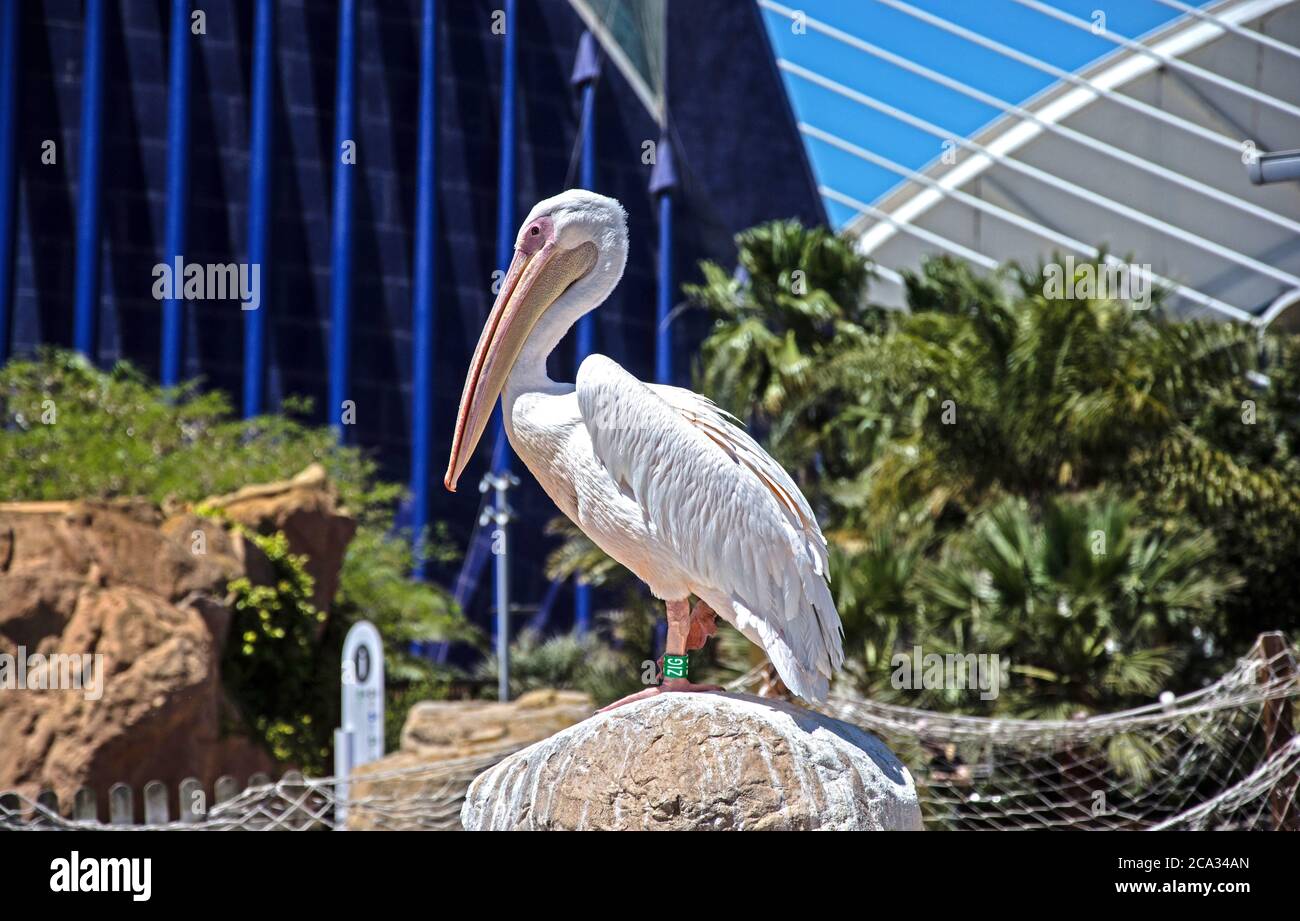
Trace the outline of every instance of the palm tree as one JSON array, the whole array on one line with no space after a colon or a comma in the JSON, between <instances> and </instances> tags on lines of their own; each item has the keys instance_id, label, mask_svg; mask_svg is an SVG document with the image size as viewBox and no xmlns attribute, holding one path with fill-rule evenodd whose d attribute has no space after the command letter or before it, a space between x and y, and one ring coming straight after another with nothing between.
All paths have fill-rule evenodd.
<instances>
[{"instance_id":1,"label":"palm tree","mask_svg":"<svg viewBox=\"0 0 1300 921\"><path fill-rule=\"evenodd\" d=\"M982 701L962 689L945 689L947 707L972 708L1052 719L1108 710L1155 696L1179 668L1204 660L1215 650L1209 644L1221 629L1222 601L1239 580L1215 564L1215 542L1205 531L1182 537L1151 533L1136 522L1138 511L1133 504L1101 493L1046 501L1039 516L1022 498L1005 498L978 515L969 529L947 541L938 557L925 565L912 587L927 632L940 651L983 652L1005 656L1013 679L1001 701Z\"/></svg>"},{"instance_id":2,"label":"palm tree","mask_svg":"<svg viewBox=\"0 0 1300 921\"><path fill-rule=\"evenodd\" d=\"M1070 714L1146 701L1160 688L1185 689L1249 645L1260 628L1300 629L1300 594L1285 590L1300 546L1300 349L1278 336L1266 339L1273 387L1252 391L1245 375L1256 368L1260 342L1242 326L1170 319L1158 291L1151 305L1112 298L1066 299L1045 282L1049 264L982 275L960 260L936 257L905 277L908 312L886 311L868 300L871 265L847 239L780 221L738 235L739 270L703 263L703 282L686 293L715 320L696 369L698 387L752 426L807 493L832 544L834 585L845 628L849 681L877 697L899 696L888 679L892 656L918 642L937 650L1006 652L1020 683L993 705L946 692L925 698L927 705L1024 714ZM617 567L573 534L555 557L563 569L609 580ZM1234 421L1247 400L1261 417L1253 429Z\"/></svg>"},{"instance_id":3,"label":"palm tree","mask_svg":"<svg viewBox=\"0 0 1300 921\"><path fill-rule=\"evenodd\" d=\"M843 240L824 228L806 229L793 220L762 225L737 235L738 267L734 274L713 262L701 263L704 284L683 286L689 298L715 316L715 328L702 344L696 374L700 388L725 408L762 430L773 429L769 440L772 451L805 486L819 473L818 465L837 455L825 446L828 402L809 397L822 392L821 371L838 353L864 346L883 322L883 313L865 302L871 266Z\"/></svg>"}]
</instances>

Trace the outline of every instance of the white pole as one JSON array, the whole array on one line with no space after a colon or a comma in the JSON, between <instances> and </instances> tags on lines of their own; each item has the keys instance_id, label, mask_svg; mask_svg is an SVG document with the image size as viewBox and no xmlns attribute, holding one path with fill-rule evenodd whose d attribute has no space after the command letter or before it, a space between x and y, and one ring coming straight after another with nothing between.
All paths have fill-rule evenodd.
<instances>
[{"instance_id":1,"label":"white pole","mask_svg":"<svg viewBox=\"0 0 1300 921\"><path fill-rule=\"evenodd\" d=\"M508 525L513 515L507 501L507 491L520 481L510 473L498 474L488 473L480 483L480 493L492 489L495 493L492 506L483 510L479 526L495 525L492 535L492 553L499 558L499 565L495 567L496 588L496 653L498 661L498 699L503 702L510 700L509 683L509 550Z\"/></svg>"}]
</instances>

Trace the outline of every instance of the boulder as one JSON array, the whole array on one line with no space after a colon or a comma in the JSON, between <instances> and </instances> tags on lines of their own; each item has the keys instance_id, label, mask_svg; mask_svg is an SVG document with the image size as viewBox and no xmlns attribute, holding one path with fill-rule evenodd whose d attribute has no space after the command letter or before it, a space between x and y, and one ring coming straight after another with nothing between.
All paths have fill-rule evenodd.
<instances>
[{"instance_id":1,"label":"boulder","mask_svg":"<svg viewBox=\"0 0 1300 921\"><path fill-rule=\"evenodd\" d=\"M322 465L312 464L291 479L272 483L247 486L231 494L205 499L198 507L219 511L223 516L260 534L285 533L291 552L307 556L306 570L314 579L314 602L318 609L327 611L338 587L339 575L348 545L356 532L357 522L338 506L336 492Z\"/></svg>"},{"instance_id":2,"label":"boulder","mask_svg":"<svg viewBox=\"0 0 1300 921\"><path fill-rule=\"evenodd\" d=\"M38 690L30 673L26 689L0 689L0 790L16 788L32 798L42 788L52 787L66 813L79 786L89 786L103 795L112 784L125 781L139 791L147 781L161 780L174 790L185 777L198 777L209 789L219 775L272 770L275 761L246 738L226 731L236 718L224 708L213 638L199 612L130 585L103 587L84 583L73 589L70 580L54 574L46 577L0 575L0 651L16 657L22 645L24 657L77 654L100 658L84 689ZM5 593L16 586L17 596Z\"/></svg>"},{"instance_id":3,"label":"boulder","mask_svg":"<svg viewBox=\"0 0 1300 921\"><path fill-rule=\"evenodd\" d=\"M226 583L242 575L261 585L275 577L271 565L254 543L216 519L176 507L169 518L147 500L0 503L0 652L13 664L36 655L99 656L103 666L102 696L75 690L0 688L0 793L15 788L33 799L42 788L53 788L66 813L79 786L94 788L103 806L109 786L122 781L139 790L149 780L161 780L173 791L182 779L196 776L209 791L222 773L240 778L277 769L276 761L242 730L243 721L225 695L220 678L221 655L232 618L226 603ZM318 604L325 609L338 584L338 569L356 523L336 509L334 493L318 465L291 480L245 490L207 502L257 532L285 528L294 552L309 554Z\"/></svg>"},{"instance_id":4,"label":"boulder","mask_svg":"<svg viewBox=\"0 0 1300 921\"><path fill-rule=\"evenodd\" d=\"M404 724L401 739L401 750L415 753L427 759L443 760L466 757L505 746L518 747L546 737L585 719L595 711L591 697L582 692L550 689L528 691L510 702L484 701L426 701L415 704L411 709Z\"/></svg>"},{"instance_id":5,"label":"boulder","mask_svg":"<svg viewBox=\"0 0 1300 921\"><path fill-rule=\"evenodd\" d=\"M350 808L346 825L350 830L459 828L458 815L466 786L483 767L481 760L498 757L582 721L595 711L591 698L581 692L547 689L530 691L511 702L477 701L425 701L412 706L403 728L400 751L355 769L348 797L352 802L372 802L376 806ZM417 808L398 812L385 805L417 802Z\"/></svg>"},{"instance_id":6,"label":"boulder","mask_svg":"<svg viewBox=\"0 0 1300 921\"><path fill-rule=\"evenodd\" d=\"M135 502L75 502L0 503L0 574L42 577L49 575L77 578L95 585L132 585L174 602L194 591L218 593L240 567L217 555L192 553L187 543L178 542L160 529L160 516L152 506Z\"/></svg>"},{"instance_id":7,"label":"boulder","mask_svg":"<svg viewBox=\"0 0 1300 921\"><path fill-rule=\"evenodd\" d=\"M921 819L916 790L908 770L878 739L857 727L785 702L746 695L681 693L653 697L593 717L510 756L473 780L460 815L468 830L920 830Z\"/></svg>"}]
</instances>

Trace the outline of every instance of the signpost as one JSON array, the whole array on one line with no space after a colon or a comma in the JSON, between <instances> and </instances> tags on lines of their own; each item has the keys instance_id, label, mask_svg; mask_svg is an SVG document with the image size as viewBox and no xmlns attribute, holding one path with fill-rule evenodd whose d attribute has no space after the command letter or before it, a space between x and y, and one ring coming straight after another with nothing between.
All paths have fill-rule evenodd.
<instances>
[{"instance_id":1,"label":"signpost","mask_svg":"<svg viewBox=\"0 0 1300 921\"><path fill-rule=\"evenodd\" d=\"M369 621L361 621L350 629L344 641L341 668L341 685L342 693L341 726L335 732L335 771L337 795L336 815L337 827L343 827L346 820L346 803L349 793L348 778L356 767L381 758L384 753L384 662L381 638L377 629Z\"/></svg>"}]
</instances>

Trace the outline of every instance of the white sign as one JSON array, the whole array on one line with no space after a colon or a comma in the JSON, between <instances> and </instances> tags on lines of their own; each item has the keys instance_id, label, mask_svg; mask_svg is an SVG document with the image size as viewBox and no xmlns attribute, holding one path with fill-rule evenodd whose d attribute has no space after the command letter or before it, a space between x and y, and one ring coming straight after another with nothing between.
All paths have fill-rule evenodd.
<instances>
[{"instance_id":1,"label":"white sign","mask_svg":"<svg viewBox=\"0 0 1300 921\"><path fill-rule=\"evenodd\" d=\"M384 662L381 638L377 629L366 620L352 626L344 640L341 666L341 725L335 734L335 772L340 803L336 810L336 816L340 824L346 819L347 779L356 767L381 758L384 753Z\"/></svg>"}]
</instances>

